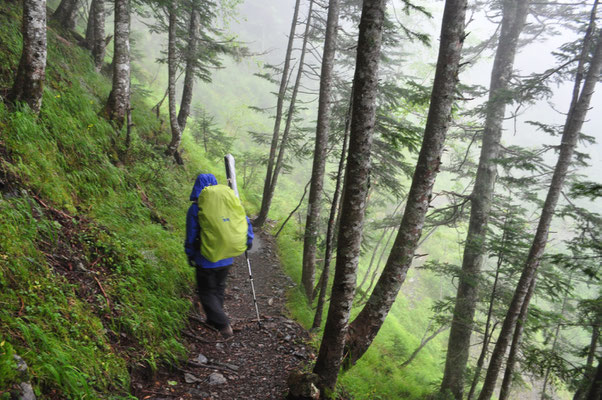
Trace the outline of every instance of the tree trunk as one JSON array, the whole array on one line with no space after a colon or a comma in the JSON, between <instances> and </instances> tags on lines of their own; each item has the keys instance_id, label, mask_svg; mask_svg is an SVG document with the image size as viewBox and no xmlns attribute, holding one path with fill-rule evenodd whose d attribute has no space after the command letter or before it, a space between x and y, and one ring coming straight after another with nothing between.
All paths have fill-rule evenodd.
<instances>
[{"instance_id":1,"label":"tree trunk","mask_svg":"<svg viewBox=\"0 0 602 400\"><path fill-rule=\"evenodd\" d=\"M324 306L330 273L330 266L332 258L334 243L334 233L336 228L337 212L339 206L346 156L350 130L352 107L352 98L349 103L349 107L346 118L345 128L343 141L336 179L335 188L328 221L328 225L326 239L326 244L324 264L320 281L319 294L316 311L312 325L312 330L317 330L321 326L323 310Z\"/></svg>"},{"instance_id":2,"label":"tree trunk","mask_svg":"<svg viewBox=\"0 0 602 400\"><path fill-rule=\"evenodd\" d=\"M93 52L94 46L94 36L95 32L94 21L95 9L97 0L92 0L90 4L87 23L86 32L85 36L84 47ZM103 16L104 19L104 13Z\"/></svg>"},{"instance_id":3,"label":"tree trunk","mask_svg":"<svg viewBox=\"0 0 602 400\"><path fill-rule=\"evenodd\" d=\"M290 212L288 216L282 224L279 229L274 236L274 238L277 238L284 228L288 222L301 206L302 205L304 200L307 193L308 188L310 184L309 180L305 186L304 185L304 190L303 194L296 207Z\"/></svg>"},{"instance_id":4,"label":"tree trunk","mask_svg":"<svg viewBox=\"0 0 602 400\"><path fill-rule=\"evenodd\" d=\"M96 69L97 71L101 70L104 60L106 43L105 42L105 5L104 0L93 0L93 3L91 7L94 11L93 14L93 39L92 52Z\"/></svg>"},{"instance_id":5,"label":"tree trunk","mask_svg":"<svg viewBox=\"0 0 602 400\"><path fill-rule=\"evenodd\" d=\"M113 69L112 89L105 107L105 113L108 119L116 124L120 130L123 125L125 117L130 104L130 46L129 42L130 20L129 0L115 0L114 44Z\"/></svg>"},{"instance_id":6,"label":"tree trunk","mask_svg":"<svg viewBox=\"0 0 602 400\"><path fill-rule=\"evenodd\" d=\"M353 95L353 107L349 150L348 155L342 208L338 239L338 246L335 273L329 310L322 340L314 371L320 377L323 388L331 391L335 389L343 353L345 336L348 326L348 321L355 290L357 265L359 261L366 201L368 191L371 162L370 157L375 121L376 97L378 86L378 67L380 55L386 0L364 0L360 22Z\"/></svg>"},{"instance_id":7,"label":"tree trunk","mask_svg":"<svg viewBox=\"0 0 602 400\"><path fill-rule=\"evenodd\" d=\"M55 11L52 15L52 19L56 21L63 27L71 30L75 29L76 23L76 13L78 9L79 4L79 0L62 0L59 5Z\"/></svg>"},{"instance_id":8,"label":"tree trunk","mask_svg":"<svg viewBox=\"0 0 602 400\"><path fill-rule=\"evenodd\" d=\"M522 273L506 316L489 364L488 370L479 400L489 400L492 396L503 359L521 308L526 297L531 280L534 278L546 245L550 225L561 190L568 170L581 128L586 117L592 95L599 77L602 64L602 38L599 34L596 40L596 48L583 87L577 91L578 95L574 97L568 112L561 141L559 158L553 174L551 185L544 204L537 230ZM580 59L584 60L588 52L585 45ZM575 85L581 86L576 80Z\"/></svg>"},{"instance_id":9,"label":"tree trunk","mask_svg":"<svg viewBox=\"0 0 602 400\"><path fill-rule=\"evenodd\" d=\"M366 305L350 326L345 363L348 368L364 354L377 334L397 295L412 261L423 228L425 215L429 206L433 185L440 166L444 141L451 117L451 112L458 75L459 64L464 35L466 0L447 0L443 17L439 55L423 142L416 167L399 231L384 269Z\"/></svg>"},{"instance_id":10,"label":"tree trunk","mask_svg":"<svg viewBox=\"0 0 602 400\"><path fill-rule=\"evenodd\" d=\"M527 320L528 306L530 299L534 293L536 278L534 277L529 287L527 295L521 308L515 328L510 348L510 351L506 361L506 367L499 396L499 400L507 400L510 394L510 388L512 381L512 377L516 363L523 332Z\"/></svg>"},{"instance_id":11,"label":"tree trunk","mask_svg":"<svg viewBox=\"0 0 602 400\"><path fill-rule=\"evenodd\" d=\"M423 348L433 339L442 332L449 328L448 326L442 326L439 328L429 336L427 338L425 331L425 334L421 341L420 345L413 351L409 358L400 365L399 368L404 368L408 366L416 357Z\"/></svg>"},{"instance_id":12,"label":"tree trunk","mask_svg":"<svg viewBox=\"0 0 602 400\"><path fill-rule=\"evenodd\" d=\"M493 335L493 328L491 328L491 321L493 314L493 308L494 302L497 296L497 289L501 267L504 261L504 251L506 244L508 224L508 220L509 216L507 215L504 223L501 244L501 249L498 254L498 258L492 290L489 300L488 310L486 319L485 330L483 337L483 344L477 363L470 389L466 400L472 400L478 383L479 382L482 369L490 342Z\"/></svg>"},{"instance_id":13,"label":"tree trunk","mask_svg":"<svg viewBox=\"0 0 602 400\"><path fill-rule=\"evenodd\" d=\"M14 84L9 95L9 100L13 103L20 102L24 102L28 104L32 111L39 113L42 104L43 88L47 56L46 19L46 0L24 0L23 5L22 32L23 36L23 49Z\"/></svg>"},{"instance_id":14,"label":"tree trunk","mask_svg":"<svg viewBox=\"0 0 602 400\"><path fill-rule=\"evenodd\" d=\"M283 105L286 93L291 57L297 22L300 5L300 0L296 0L288 41L282 74L277 100L276 111L273 133L270 149L266 174L264 185L261 209L259 214L254 223L255 227L260 227L265 223L271 203L271 199L268 194L272 185L272 175L278 146Z\"/></svg>"},{"instance_id":15,"label":"tree trunk","mask_svg":"<svg viewBox=\"0 0 602 400\"><path fill-rule=\"evenodd\" d=\"M188 40L186 54L186 64L183 90L179 113L177 119L180 129L183 132L186 126L187 120L190 113L190 108L193 95L193 90L195 78L195 65L194 65L197 53L198 38L200 37L200 16L198 10L198 5L196 1L193 1L190 13L190 20L188 36Z\"/></svg>"},{"instance_id":16,"label":"tree trunk","mask_svg":"<svg viewBox=\"0 0 602 400\"><path fill-rule=\"evenodd\" d=\"M491 74L489 95L479 163L474 188L470 197L471 205L470 221L464 251L462 269L459 278L456 300L448 342L446 361L440 392L450 391L456 400L461 400L463 396L465 372L468 359L475 312L478 296L478 286L485 248L488 220L497 172L496 163L499 153L502 130L506 106L512 100L508 94L519 37L528 16L529 0L505 0L503 4L503 16L500 36Z\"/></svg>"},{"instance_id":17,"label":"tree trunk","mask_svg":"<svg viewBox=\"0 0 602 400\"><path fill-rule=\"evenodd\" d=\"M178 1L172 0L169 4L168 48L168 94L169 112L171 132L172 138L165 153L169 156L173 156L178 161L178 149L181 141L182 133L178 121L176 110L176 79L177 67L176 42L177 16Z\"/></svg>"},{"instance_id":18,"label":"tree trunk","mask_svg":"<svg viewBox=\"0 0 602 400\"><path fill-rule=\"evenodd\" d=\"M552 369L548 366L544 375L544 378L540 400L544 400L548 397L546 393L547 387L549 380L549 376ZM558 322L555 329L554 334L552 345L552 352L556 351L557 346L560 334L561 323ZM560 314L561 317L564 317L568 300L568 291L566 291L564 295L561 307ZM570 273L568 278L567 287L572 289L572 273Z\"/></svg>"},{"instance_id":19,"label":"tree trunk","mask_svg":"<svg viewBox=\"0 0 602 400\"><path fill-rule=\"evenodd\" d=\"M328 137L329 133L331 93L333 84L333 70L337 39L337 31L339 16L339 0L330 0L326 25L325 39L321 70L315 146L308 203L308 208L305 229L303 253L302 276L302 281L307 298L311 304L313 296L316 249L316 245L320 222L319 218L321 210L321 201L327 152Z\"/></svg>"},{"instance_id":20,"label":"tree trunk","mask_svg":"<svg viewBox=\"0 0 602 400\"><path fill-rule=\"evenodd\" d=\"M312 13L314 1L310 0L309 9L300 56L298 70L294 86L291 95L285 127L282 136L278 151L278 155L270 181L271 184L267 193L263 192L262 207L264 201L267 206L268 211L275 191L278 178L284 162L284 156L288 142L290 131L294 117L297 96L299 89L305 63L305 57L307 50L307 46L311 25ZM260 210L260 214L257 219L263 218ZM267 211L265 215L267 218Z\"/></svg>"},{"instance_id":21,"label":"tree trunk","mask_svg":"<svg viewBox=\"0 0 602 400\"><path fill-rule=\"evenodd\" d=\"M586 400L600 400L602 397L602 361L600 358L598 361L598 365L596 369L596 373L593 379L586 397Z\"/></svg>"},{"instance_id":22,"label":"tree trunk","mask_svg":"<svg viewBox=\"0 0 602 400\"><path fill-rule=\"evenodd\" d=\"M584 375L574 396L572 400L583 400L589 385L593 378L594 371L593 364L597 348L600 335L600 329L597 323L592 326L592 335L586 363Z\"/></svg>"}]
</instances>

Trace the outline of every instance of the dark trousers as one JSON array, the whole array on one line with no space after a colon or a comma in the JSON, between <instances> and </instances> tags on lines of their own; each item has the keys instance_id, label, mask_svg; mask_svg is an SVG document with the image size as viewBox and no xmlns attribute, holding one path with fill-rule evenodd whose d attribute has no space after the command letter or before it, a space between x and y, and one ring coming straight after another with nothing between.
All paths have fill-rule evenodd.
<instances>
[{"instance_id":1,"label":"dark trousers","mask_svg":"<svg viewBox=\"0 0 602 400\"><path fill-rule=\"evenodd\" d=\"M196 268L197 288L199 297L207 318L207 322L218 329L224 328L230 324L229 320L223 310L225 288L227 276L231 265L227 266L214 268L203 268L199 266Z\"/></svg>"}]
</instances>

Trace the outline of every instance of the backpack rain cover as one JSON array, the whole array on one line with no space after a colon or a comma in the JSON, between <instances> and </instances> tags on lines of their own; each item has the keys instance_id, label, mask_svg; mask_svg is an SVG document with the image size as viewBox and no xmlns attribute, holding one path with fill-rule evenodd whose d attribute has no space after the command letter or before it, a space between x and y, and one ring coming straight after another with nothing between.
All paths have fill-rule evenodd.
<instances>
[{"instance_id":1,"label":"backpack rain cover","mask_svg":"<svg viewBox=\"0 0 602 400\"><path fill-rule=\"evenodd\" d=\"M211 262L216 262L223 259L237 256L243 253L247 248L247 234L248 226L245 211L239 199L231 188L225 185L212 185L204 188L201 192L198 199L199 212L198 217L201 230L201 245L200 250L202 255Z\"/></svg>"}]
</instances>

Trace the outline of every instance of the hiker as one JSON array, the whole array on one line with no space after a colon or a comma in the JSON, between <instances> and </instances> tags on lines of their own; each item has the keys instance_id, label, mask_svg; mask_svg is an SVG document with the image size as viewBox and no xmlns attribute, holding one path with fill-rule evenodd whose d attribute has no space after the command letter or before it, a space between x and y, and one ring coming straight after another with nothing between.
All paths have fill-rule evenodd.
<instances>
[{"instance_id":1,"label":"hiker","mask_svg":"<svg viewBox=\"0 0 602 400\"><path fill-rule=\"evenodd\" d=\"M217 180L213 174L200 174L196 179L190 197L191 204L187 212L185 250L188 257L189 265L196 268L197 289L200 300L207 318L207 323L220 331L225 338L230 338L233 334L230 322L223 309L224 294L228 272L233 262L233 258L225 258L212 262L201 254L201 226L199 222L199 207L197 202L202 190L209 186L218 185ZM252 241L254 236L252 226L247 216L247 236L246 247L250 250L252 246Z\"/></svg>"}]
</instances>

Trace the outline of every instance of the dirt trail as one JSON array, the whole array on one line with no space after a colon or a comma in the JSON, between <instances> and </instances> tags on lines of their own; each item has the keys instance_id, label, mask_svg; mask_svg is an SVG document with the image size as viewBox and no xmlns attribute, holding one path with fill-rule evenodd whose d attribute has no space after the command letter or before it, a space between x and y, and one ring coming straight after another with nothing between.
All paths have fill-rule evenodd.
<instances>
[{"instance_id":1,"label":"dirt trail","mask_svg":"<svg viewBox=\"0 0 602 400\"><path fill-rule=\"evenodd\" d=\"M286 379L290 370L295 369L315 357L311 349L305 345L309 335L297 323L287 318L285 309L286 293L294 284L282 271L276 252L273 237L259 232L256 237L250 256L260 314L263 320L261 328L257 325L245 257L241 256L236 259L228 280L225 299L225 308L231 319L235 335L231 340L224 341L219 334L207 326L195 315L190 318L189 326L183 330L190 357L187 362L172 370L162 369L153 377L134 376L132 385L134 394L141 399L283 399L286 394Z\"/></svg>"}]
</instances>

